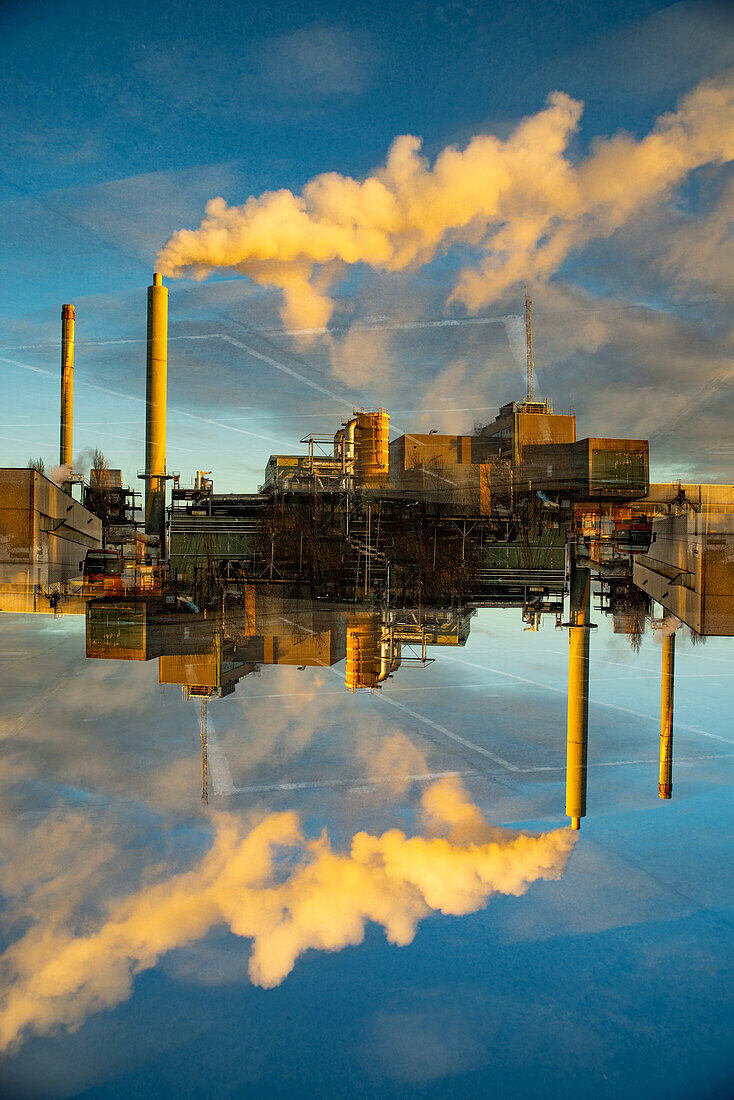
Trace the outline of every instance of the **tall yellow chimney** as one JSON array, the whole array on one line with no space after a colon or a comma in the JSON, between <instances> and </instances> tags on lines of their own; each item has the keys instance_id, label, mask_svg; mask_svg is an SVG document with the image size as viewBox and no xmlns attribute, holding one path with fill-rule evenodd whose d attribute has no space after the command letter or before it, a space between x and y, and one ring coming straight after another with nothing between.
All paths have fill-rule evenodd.
<instances>
[{"instance_id":1,"label":"tall yellow chimney","mask_svg":"<svg viewBox=\"0 0 734 1100\"><path fill-rule=\"evenodd\" d=\"M61 358L61 392L60 415L60 465L67 465L71 471L73 442L73 387L74 365L75 309L73 304L64 304L61 311L62 329ZM64 485L66 491L70 491L70 482L65 480Z\"/></svg>"},{"instance_id":2,"label":"tall yellow chimney","mask_svg":"<svg viewBox=\"0 0 734 1100\"><path fill-rule=\"evenodd\" d=\"M590 571L586 569L574 569L572 573L570 599L569 652L567 729L566 813L571 819L571 827L575 830L580 829L580 819L586 815L586 792L587 770L590 611Z\"/></svg>"},{"instance_id":3,"label":"tall yellow chimney","mask_svg":"<svg viewBox=\"0 0 734 1100\"><path fill-rule=\"evenodd\" d=\"M675 631L671 632L663 638L662 649L661 710L659 784L659 795L661 799L670 799L672 795L673 716L674 692L674 675Z\"/></svg>"},{"instance_id":4,"label":"tall yellow chimney","mask_svg":"<svg viewBox=\"0 0 734 1100\"><path fill-rule=\"evenodd\" d=\"M154 273L152 285L148 289L147 332L146 419L145 508L145 529L147 534L159 536L161 560L165 557L166 414L167 388L167 338L168 290L163 286L161 273Z\"/></svg>"}]
</instances>

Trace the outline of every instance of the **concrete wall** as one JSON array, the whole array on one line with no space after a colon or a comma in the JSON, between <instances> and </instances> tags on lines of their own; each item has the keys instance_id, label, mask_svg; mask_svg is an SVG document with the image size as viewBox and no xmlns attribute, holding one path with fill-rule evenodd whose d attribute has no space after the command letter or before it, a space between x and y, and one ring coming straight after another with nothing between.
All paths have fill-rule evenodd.
<instances>
[{"instance_id":1,"label":"concrete wall","mask_svg":"<svg viewBox=\"0 0 734 1100\"><path fill-rule=\"evenodd\" d=\"M697 498L703 503L698 512L684 506L674 514L653 519L654 539L649 554L638 557L634 565L634 582L656 602L701 635L734 636L734 494L731 486L687 486L687 498L693 500ZM661 495L660 486L656 486L657 496ZM721 489L720 494L711 490Z\"/></svg>"},{"instance_id":2,"label":"concrete wall","mask_svg":"<svg viewBox=\"0 0 734 1100\"><path fill-rule=\"evenodd\" d=\"M390 476L393 483L399 483L402 474L417 467L426 466L444 466L472 462L471 450L472 436L416 434L411 433L398 437L389 444Z\"/></svg>"},{"instance_id":3,"label":"concrete wall","mask_svg":"<svg viewBox=\"0 0 734 1100\"><path fill-rule=\"evenodd\" d=\"M77 595L82 579L79 566L88 549L100 548L102 541L102 525L100 520L43 475L32 469L1 468L0 473L0 610L19 612L48 612L52 610L47 596L56 591L62 596L61 610L83 612L84 603Z\"/></svg>"},{"instance_id":4,"label":"concrete wall","mask_svg":"<svg viewBox=\"0 0 734 1100\"><path fill-rule=\"evenodd\" d=\"M533 488L544 491L565 493L584 499L606 496L622 499L632 499L646 495L649 487L649 458L647 441L593 437L566 444L541 444L523 447L522 479Z\"/></svg>"}]
</instances>

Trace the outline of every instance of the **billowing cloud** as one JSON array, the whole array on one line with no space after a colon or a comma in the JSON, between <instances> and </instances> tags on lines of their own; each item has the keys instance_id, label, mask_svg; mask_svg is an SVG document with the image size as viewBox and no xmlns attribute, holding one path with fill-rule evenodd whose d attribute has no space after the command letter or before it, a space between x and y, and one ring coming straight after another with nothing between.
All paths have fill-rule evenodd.
<instances>
[{"instance_id":1,"label":"billowing cloud","mask_svg":"<svg viewBox=\"0 0 734 1100\"><path fill-rule=\"evenodd\" d=\"M712 290L725 299L734 296L734 180L727 185L715 206L705 218L698 218L676 228L669 250L661 262L663 273L672 276L683 294L690 295L691 290Z\"/></svg>"},{"instance_id":2,"label":"billowing cloud","mask_svg":"<svg viewBox=\"0 0 734 1100\"><path fill-rule=\"evenodd\" d=\"M423 797L424 835L407 836L396 828L377 836L361 831L353 837L349 852L334 851L325 833L315 841L304 837L296 813L272 813L242 836L240 819L230 813L216 816L214 843L195 867L143 888L112 905L98 928L74 927L48 913L2 955L4 996L0 1005L0 1050L14 1045L28 1032L49 1033L61 1026L78 1027L90 1013L108 1008L130 996L135 975L156 965L163 953L199 941L213 926L226 924L234 934L253 941L248 973L255 985L275 987L291 972L299 956L309 948L332 951L362 942L367 922L381 924L392 944L410 944L420 920L432 913L463 915L480 909L494 893L519 896L537 879L558 879L564 871L575 837L566 827L537 836L489 827L457 779L445 779L428 788Z\"/></svg>"},{"instance_id":3,"label":"billowing cloud","mask_svg":"<svg viewBox=\"0 0 734 1100\"><path fill-rule=\"evenodd\" d=\"M594 141L586 158L570 159L569 144L578 127L583 104L560 91L551 92L544 109L522 120L504 141L488 134L474 137L463 150L449 145L431 162L421 154L421 139L407 134L394 139L385 163L361 181L332 171L312 178L298 196L285 189L250 198L243 206L229 206L222 197L210 200L198 230L178 230L160 251L157 267L169 276L205 277L216 269L234 270L261 285L279 287L283 297L281 315L286 326L323 327L335 307L329 292L348 267L359 264L387 273L415 270L456 246L471 250L478 258L461 269L449 299L475 312L525 281L547 281L570 255L595 238L606 238L642 211L662 201L698 167L734 159L734 73L730 71L700 84L680 100L677 111L661 115L643 139L624 133Z\"/></svg>"}]
</instances>

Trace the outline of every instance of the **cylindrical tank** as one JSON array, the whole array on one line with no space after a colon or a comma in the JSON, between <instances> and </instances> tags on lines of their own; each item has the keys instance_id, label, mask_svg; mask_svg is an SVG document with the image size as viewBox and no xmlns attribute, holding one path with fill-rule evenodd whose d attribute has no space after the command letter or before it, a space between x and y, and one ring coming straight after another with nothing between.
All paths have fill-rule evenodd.
<instances>
[{"instance_id":1,"label":"cylindrical tank","mask_svg":"<svg viewBox=\"0 0 734 1100\"><path fill-rule=\"evenodd\" d=\"M673 714L674 692L674 670L675 634L673 630L663 639L662 650L661 716L659 778L659 795L661 799L670 799L672 795Z\"/></svg>"},{"instance_id":2,"label":"cylindrical tank","mask_svg":"<svg viewBox=\"0 0 734 1100\"><path fill-rule=\"evenodd\" d=\"M375 688L379 681L381 661L381 647L382 625L379 616L368 612L355 612L352 621L347 623L346 638L346 668L345 683L348 690L353 692L362 689Z\"/></svg>"},{"instance_id":3,"label":"cylindrical tank","mask_svg":"<svg viewBox=\"0 0 734 1100\"><path fill-rule=\"evenodd\" d=\"M63 304L62 309L61 382L60 429L60 465L66 465L71 469L72 462L73 410L74 345L75 335L75 307L71 304Z\"/></svg>"},{"instance_id":4,"label":"cylindrical tank","mask_svg":"<svg viewBox=\"0 0 734 1100\"><path fill-rule=\"evenodd\" d=\"M571 827L577 831L580 827L580 819L586 815L586 801L588 722L589 651L590 625L590 572L585 569L576 569L572 577L571 590L571 611L569 631L569 660L568 683L566 791L566 815L571 818Z\"/></svg>"},{"instance_id":5,"label":"cylindrical tank","mask_svg":"<svg viewBox=\"0 0 734 1100\"><path fill-rule=\"evenodd\" d=\"M355 478L358 486L367 486L386 483L389 475L389 415L386 409L382 408L369 412L358 412L355 434L356 451Z\"/></svg>"},{"instance_id":6,"label":"cylindrical tank","mask_svg":"<svg viewBox=\"0 0 734 1100\"><path fill-rule=\"evenodd\" d=\"M161 557L165 557L165 496L166 440L167 366L167 337L168 291L163 285L161 274L155 273L153 277L153 285L148 288L146 404L146 474L145 527L148 534L158 535L160 539Z\"/></svg>"}]
</instances>

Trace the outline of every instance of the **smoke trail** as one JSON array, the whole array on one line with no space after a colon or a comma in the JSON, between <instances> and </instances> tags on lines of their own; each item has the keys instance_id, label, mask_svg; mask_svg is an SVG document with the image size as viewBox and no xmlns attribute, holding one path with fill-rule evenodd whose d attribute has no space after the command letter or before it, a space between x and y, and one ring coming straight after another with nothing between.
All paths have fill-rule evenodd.
<instances>
[{"instance_id":1,"label":"smoke trail","mask_svg":"<svg viewBox=\"0 0 734 1100\"><path fill-rule=\"evenodd\" d=\"M425 791L422 802L424 834L409 837L396 828L376 837L363 831L354 835L349 852L334 851L325 833L317 840L305 839L296 813L272 813L242 837L238 817L228 814L217 815L215 841L198 865L113 904L100 927L76 933L50 919L33 927L1 957L5 992L0 1008L0 1050L18 1043L27 1032L49 1033L61 1026L78 1028L89 1014L109 1008L130 996L135 975L154 966L165 952L197 941L216 925L226 924L234 934L252 940L249 972L252 982L263 987L278 986L291 971L300 955L309 948L332 951L362 942L368 921L382 925L391 944L406 945L413 940L419 922L431 913L461 915L479 910L494 893L520 896L538 879L558 879L565 869L575 838L566 827L536 836L488 826L477 807L470 802L458 778L440 780ZM290 852L284 867L281 851Z\"/></svg>"},{"instance_id":2,"label":"smoke trail","mask_svg":"<svg viewBox=\"0 0 734 1100\"><path fill-rule=\"evenodd\" d=\"M559 91L551 92L543 110L522 120L504 141L492 135L476 135L463 150L449 145L432 164L421 153L421 140L408 134L395 138L384 164L361 181L332 172L313 177L298 196L285 189L249 198L244 205L229 207L222 197L211 199L198 230L178 230L159 252L158 266L166 275L203 278L216 269L234 270L263 286L275 286L283 293L281 315L286 328L325 328L335 306L328 293L349 266L361 263L384 273L415 270L456 246L468 246L480 253L479 263L462 269L449 299L475 312L525 281L550 279L568 256L593 238L607 237L645 208L666 198L694 169L706 164L721 164L734 158L734 73L728 71L697 86L680 101L677 111L660 116L642 139L624 133L595 141L587 157L574 164L566 154L582 114L582 103Z\"/></svg>"},{"instance_id":3,"label":"smoke trail","mask_svg":"<svg viewBox=\"0 0 734 1100\"><path fill-rule=\"evenodd\" d=\"M61 486L70 477L72 470L72 466L68 464L61 464L51 468L47 475L48 479L57 486Z\"/></svg>"}]
</instances>

